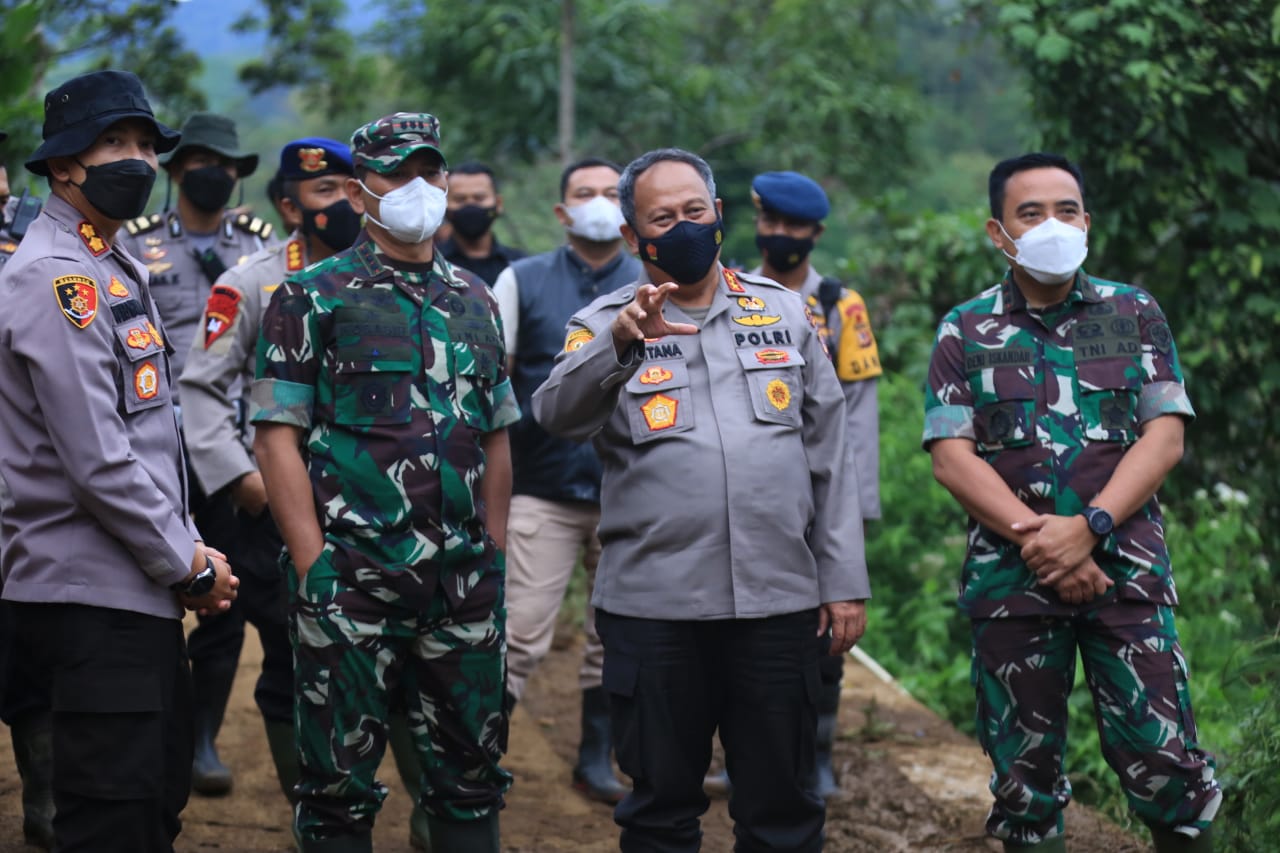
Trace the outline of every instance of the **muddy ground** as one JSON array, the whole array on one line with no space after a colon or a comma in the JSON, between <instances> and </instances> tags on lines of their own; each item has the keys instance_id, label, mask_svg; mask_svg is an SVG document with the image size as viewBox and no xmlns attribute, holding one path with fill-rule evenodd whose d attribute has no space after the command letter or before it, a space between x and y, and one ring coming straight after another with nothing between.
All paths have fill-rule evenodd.
<instances>
[{"instance_id":1,"label":"muddy ground","mask_svg":"<svg viewBox=\"0 0 1280 853\"><path fill-rule=\"evenodd\" d=\"M835 766L843 791L828 803L827 853L890 853L894 851L1000 851L1000 846L982 835L987 803L988 766L978 746L917 703L851 661L846 671ZM579 695L577 689L578 643L567 630L531 683L513 719L507 766L516 778L501 820L505 853L601 853L617 849L617 832L609 807L587 801L568 786L578 737ZM262 653L251 630L219 744L221 757L235 772L235 789L227 797L211 799L193 795L184 816L184 830L175 847L178 852L216 850L237 853L274 853L291 850L288 808L278 787L251 692ZM1067 813L1068 840L1072 853L1129 853L1149 849L1146 843L1087 810L1073 805ZM21 844L20 791L7 732L0 724L0 853L34 850ZM375 827L375 849L381 853L408 853L408 802L388 755L381 778L392 788ZM732 850L731 824L724 801L714 801L703 822L705 852L720 853Z\"/></svg>"}]
</instances>

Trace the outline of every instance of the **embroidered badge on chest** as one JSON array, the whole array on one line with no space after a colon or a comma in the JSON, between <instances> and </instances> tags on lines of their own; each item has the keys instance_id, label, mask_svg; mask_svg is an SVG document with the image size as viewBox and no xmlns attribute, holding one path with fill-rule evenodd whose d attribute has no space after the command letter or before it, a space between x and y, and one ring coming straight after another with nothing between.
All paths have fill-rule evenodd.
<instances>
[{"instance_id":1,"label":"embroidered badge on chest","mask_svg":"<svg viewBox=\"0 0 1280 853\"><path fill-rule=\"evenodd\" d=\"M676 423L678 407L678 401L663 394L656 394L640 407L649 431L658 431L673 427Z\"/></svg>"},{"instance_id":2,"label":"embroidered badge on chest","mask_svg":"<svg viewBox=\"0 0 1280 853\"><path fill-rule=\"evenodd\" d=\"M149 331L138 327L129 329L126 339L126 343L130 348L137 349L146 349L150 344L152 339Z\"/></svg>"},{"instance_id":3,"label":"embroidered badge on chest","mask_svg":"<svg viewBox=\"0 0 1280 853\"><path fill-rule=\"evenodd\" d=\"M766 396L771 405L779 411L786 411L791 403L791 392L789 386L782 379L774 379L767 384L766 389Z\"/></svg>"},{"instance_id":4,"label":"embroidered badge on chest","mask_svg":"<svg viewBox=\"0 0 1280 853\"><path fill-rule=\"evenodd\" d=\"M121 298L128 297L130 293L126 286L116 277L113 275L110 279L108 290L109 294L114 297Z\"/></svg>"},{"instance_id":5,"label":"embroidered badge on chest","mask_svg":"<svg viewBox=\"0 0 1280 853\"><path fill-rule=\"evenodd\" d=\"M142 400L151 400L159 393L159 374L155 365L151 362L144 362L135 369L134 386L137 396Z\"/></svg>"},{"instance_id":6,"label":"embroidered badge on chest","mask_svg":"<svg viewBox=\"0 0 1280 853\"><path fill-rule=\"evenodd\" d=\"M762 311L766 309L766 305L763 300L755 296L737 297L737 304L743 309L747 311Z\"/></svg>"},{"instance_id":7,"label":"embroidered badge on chest","mask_svg":"<svg viewBox=\"0 0 1280 853\"><path fill-rule=\"evenodd\" d=\"M206 349L232 326L236 317L241 296L240 292L233 288L222 285L215 285L212 289L205 311L204 344Z\"/></svg>"},{"instance_id":8,"label":"embroidered badge on chest","mask_svg":"<svg viewBox=\"0 0 1280 853\"><path fill-rule=\"evenodd\" d=\"M581 348L594 339L594 334L586 329L578 329L569 333L565 340L564 350L567 352L573 352Z\"/></svg>"},{"instance_id":9,"label":"embroidered badge on chest","mask_svg":"<svg viewBox=\"0 0 1280 853\"><path fill-rule=\"evenodd\" d=\"M755 357L760 364L784 364L790 362L790 355L784 350L770 348L759 350L754 353Z\"/></svg>"},{"instance_id":10,"label":"embroidered badge on chest","mask_svg":"<svg viewBox=\"0 0 1280 853\"><path fill-rule=\"evenodd\" d=\"M672 379L675 375L669 370L659 366L651 366L644 370L639 377L640 384L653 385L661 384Z\"/></svg>"},{"instance_id":11,"label":"embroidered badge on chest","mask_svg":"<svg viewBox=\"0 0 1280 853\"><path fill-rule=\"evenodd\" d=\"M68 275L54 279L53 285L60 309L70 322L78 328L83 329L89 325L97 314L98 304L98 289L94 280L83 275Z\"/></svg>"},{"instance_id":12,"label":"embroidered badge on chest","mask_svg":"<svg viewBox=\"0 0 1280 853\"><path fill-rule=\"evenodd\" d=\"M733 318L733 322L744 326L753 327L758 327L776 324L781 320L781 315L750 314L745 316Z\"/></svg>"}]
</instances>

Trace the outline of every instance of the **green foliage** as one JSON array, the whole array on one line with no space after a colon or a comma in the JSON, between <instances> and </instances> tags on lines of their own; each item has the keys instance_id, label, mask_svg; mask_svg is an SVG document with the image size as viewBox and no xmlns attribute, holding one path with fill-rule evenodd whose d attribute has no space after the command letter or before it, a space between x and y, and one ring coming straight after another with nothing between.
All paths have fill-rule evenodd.
<instances>
[{"instance_id":1,"label":"green foliage","mask_svg":"<svg viewBox=\"0 0 1280 853\"><path fill-rule=\"evenodd\" d=\"M1280 693L1265 691L1260 701L1244 708L1236 739L1239 747L1232 760L1226 763L1222 777L1228 793L1218 820L1224 831L1220 834L1227 849L1249 853L1268 853L1280 836L1280 776L1275 771L1280 765ZM1274 635L1247 649L1228 677L1235 682L1275 684L1280 678L1280 637Z\"/></svg>"}]
</instances>

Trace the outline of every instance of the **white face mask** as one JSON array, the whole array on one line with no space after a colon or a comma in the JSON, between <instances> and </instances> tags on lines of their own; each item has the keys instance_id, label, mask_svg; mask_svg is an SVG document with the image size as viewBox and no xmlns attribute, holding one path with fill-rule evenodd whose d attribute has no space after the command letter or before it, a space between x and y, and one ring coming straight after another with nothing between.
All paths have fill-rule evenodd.
<instances>
[{"instance_id":1,"label":"white face mask","mask_svg":"<svg viewBox=\"0 0 1280 853\"><path fill-rule=\"evenodd\" d=\"M433 185L421 177L416 177L409 182L383 195L378 195L361 182L362 187L372 196L380 201L379 210L381 221L366 211L366 216L372 221L386 229L395 239L407 244L423 243L432 236L443 221L447 205L447 191Z\"/></svg>"},{"instance_id":2,"label":"white face mask","mask_svg":"<svg viewBox=\"0 0 1280 853\"><path fill-rule=\"evenodd\" d=\"M1052 217L1027 231L1016 241L1000 226L1006 237L1013 242L1017 250L1016 257L1004 251L1005 256L1016 263L1038 282L1047 286L1059 286L1071 280L1087 256L1087 232Z\"/></svg>"},{"instance_id":3,"label":"white face mask","mask_svg":"<svg viewBox=\"0 0 1280 853\"><path fill-rule=\"evenodd\" d=\"M595 196L587 202L575 205L566 205L564 209L573 222L566 227L569 233L597 242L607 242L621 239L619 228L624 221L619 205L605 196Z\"/></svg>"}]
</instances>

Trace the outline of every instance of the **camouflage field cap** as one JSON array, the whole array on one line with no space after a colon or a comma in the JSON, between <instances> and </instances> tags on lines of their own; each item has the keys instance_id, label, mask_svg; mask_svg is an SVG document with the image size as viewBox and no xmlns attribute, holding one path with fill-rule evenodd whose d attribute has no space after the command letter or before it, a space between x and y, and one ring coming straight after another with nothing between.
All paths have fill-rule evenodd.
<instances>
[{"instance_id":1,"label":"camouflage field cap","mask_svg":"<svg viewBox=\"0 0 1280 853\"><path fill-rule=\"evenodd\" d=\"M440 148L439 120L430 114L399 112L378 119L357 129L351 139L352 157L355 167L363 166L381 173L391 172L406 158L418 150L427 149L436 152L444 162L444 156Z\"/></svg>"}]
</instances>

